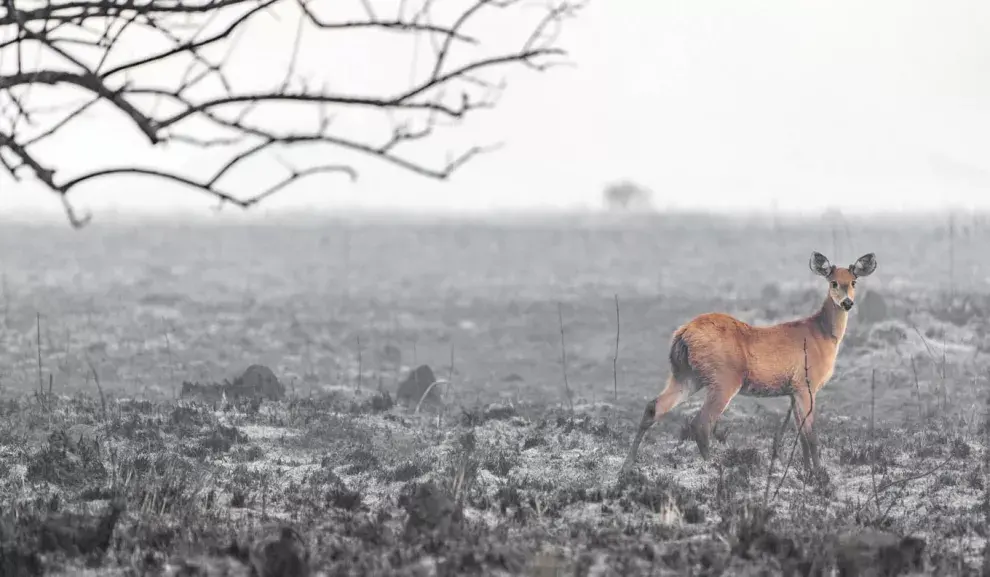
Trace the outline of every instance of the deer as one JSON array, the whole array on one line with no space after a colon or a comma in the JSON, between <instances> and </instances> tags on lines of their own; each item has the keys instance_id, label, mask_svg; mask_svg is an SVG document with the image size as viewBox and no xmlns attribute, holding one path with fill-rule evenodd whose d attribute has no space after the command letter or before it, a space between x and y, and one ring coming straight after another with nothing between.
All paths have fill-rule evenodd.
<instances>
[{"instance_id":1,"label":"deer","mask_svg":"<svg viewBox=\"0 0 990 577\"><path fill-rule=\"evenodd\" d=\"M696 316L673 332L669 353L670 374L662 393L648 402L628 455L619 472L626 473L635 461L640 444L649 428L687 398L703 389L708 389L702 407L689 424L688 435L693 436L703 460L709 460L711 434L716 422L736 395L765 398L790 396L796 428L800 439L805 467L811 472L822 469L814 424L815 396L832 377L836 358L846 330L849 312L854 307L857 280L873 274L877 266L874 253L865 254L848 267L836 267L822 254L813 252L809 262L811 271L827 280L827 293L819 310L807 317L769 326L753 326L724 313L707 313Z\"/></svg>"}]
</instances>

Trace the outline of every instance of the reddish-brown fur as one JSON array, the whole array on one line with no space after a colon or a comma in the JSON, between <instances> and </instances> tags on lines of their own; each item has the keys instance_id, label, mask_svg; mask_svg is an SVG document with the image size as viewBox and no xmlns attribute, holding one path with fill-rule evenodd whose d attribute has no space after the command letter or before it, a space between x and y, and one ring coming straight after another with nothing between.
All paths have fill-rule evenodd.
<instances>
[{"instance_id":1,"label":"reddish-brown fur","mask_svg":"<svg viewBox=\"0 0 990 577\"><path fill-rule=\"evenodd\" d=\"M687 397L702 389L707 389L704 405L690 424L702 458L708 459L710 435L716 421L736 395L768 397L791 396L795 403L794 417L799 430L806 467L820 467L816 435L814 429L814 398L832 376L835 359L846 329L848 312L855 300L856 279L872 274L876 267L874 253L866 254L849 267L833 267L823 255L814 252L809 267L829 282L828 293L821 308L809 317L770 326L753 326L722 313L706 313L698 316L673 332L669 356L671 371L666 387L657 398L649 402L628 456L622 468L626 470L635 460L640 443L650 427Z\"/></svg>"}]
</instances>

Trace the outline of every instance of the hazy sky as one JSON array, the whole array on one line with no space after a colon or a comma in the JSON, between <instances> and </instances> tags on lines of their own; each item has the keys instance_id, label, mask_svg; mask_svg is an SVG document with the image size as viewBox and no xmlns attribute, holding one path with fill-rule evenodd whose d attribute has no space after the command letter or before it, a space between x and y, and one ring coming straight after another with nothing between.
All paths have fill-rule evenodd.
<instances>
[{"instance_id":1,"label":"hazy sky","mask_svg":"<svg viewBox=\"0 0 990 577\"><path fill-rule=\"evenodd\" d=\"M369 160L358 160L359 182L335 176L317 177L299 184L266 207L357 205L401 207L424 210L599 206L602 187L613 179L630 178L654 189L658 205L691 208L769 208L775 201L780 209L924 209L949 203L990 208L990 3L980 0L947 2L891 0L814 2L797 0L726 1L592 0L578 19L567 22L561 40L576 65L539 74L520 68L506 70L507 89L497 110L480 112L454 136L456 142L504 142L504 147L467 165L448 182L437 182ZM125 159L181 167L199 175L218 160L196 151L155 151L110 112L96 112L44 149L45 157L68 173ZM411 50L380 52L369 42L347 49L315 42L307 45L299 71L316 76L331 69L334 88L341 92L409 80ZM114 205L125 211L158 206L185 207L210 206L198 193L146 179L118 179L79 189L77 204L94 209ZM240 43L234 76L259 81L259 71L269 71L266 82L280 80L291 47L294 19L260 21ZM0 207L59 207L54 197L35 184L17 184L0 174ZM230 183L247 186L280 170L275 161L260 164ZM489 31L502 37L524 33L531 20L514 25L501 21ZM447 141L416 152L442 161ZM285 110L295 121L314 122L312 115ZM304 164L314 157L284 153L282 158ZM333 160L333 152L324 149L320 158Z\"/></svg>"}]
</instances>

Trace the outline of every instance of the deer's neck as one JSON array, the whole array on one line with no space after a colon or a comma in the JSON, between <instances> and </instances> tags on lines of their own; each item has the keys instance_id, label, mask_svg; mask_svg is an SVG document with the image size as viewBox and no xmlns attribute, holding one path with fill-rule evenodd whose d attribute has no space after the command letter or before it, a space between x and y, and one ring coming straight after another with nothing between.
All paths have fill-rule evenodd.
<instances>
[{"instance_id":1,"label":"deer's neck","mask_svg":"<svg viewBox=\"0 0 990 577\"><path fill-rule=\"evenodd\" d=\"M831 297L827 296L820 310L812 316L815 326L821 331L823 335L831 339L838 345L841 341L846 330L848 315L847 311L835 304Z\"/></svg>"}]
</instances>

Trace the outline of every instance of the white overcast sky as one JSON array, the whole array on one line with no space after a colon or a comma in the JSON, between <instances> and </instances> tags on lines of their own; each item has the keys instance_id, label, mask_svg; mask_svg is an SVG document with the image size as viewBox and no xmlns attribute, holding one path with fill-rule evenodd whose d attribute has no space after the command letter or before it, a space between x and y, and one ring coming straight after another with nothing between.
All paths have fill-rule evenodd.
<instances>
[{"instance_id":1,"label":"white overcast sky","mask_svg":"<svg viewBox=\"0 0 990 577\"><path fill-rule=\"evenodd\" d=\"M818 210L832 205L843 210L923 210L939 206L990 207L990 3L984 0L926 1L911 0L831 1L592 0L576 20L567 22L561 40L575 65L539 74L520 68L506 70L507 89L496 111L482 111L456 136L460 141L503 142L504 147L463 167L449 182L438 182L369 161L358 162L358 183L334 176L317 177L298 184L266 205L270 208L349 205L427 210L468 210L598 206L603 185L615 179L630 178L653 189L659 206L723 210L768 208ZM210 155L166 150L156 152L106 110L92 115L44 149L46 159L68 173L127 159L162 163L202 174ZM125 179L81 188L76 201L82 208L118 207L122 212L210 206L194 192L150 180ZM347 51L310 46L303 56L302 72L336 64L334 82L338 90L409 76L410 58L379 57L373 45ZM233 73L247 78L268 69L279 79L291 45L292 22L268 20L254 27ZM0 174L0 210L58 208L57 200L34 183L16 183ZM249 184L279 166L268 162L235 181ZM440 161L445 147L425 150Z\"/></svg>"}]
</instances>

